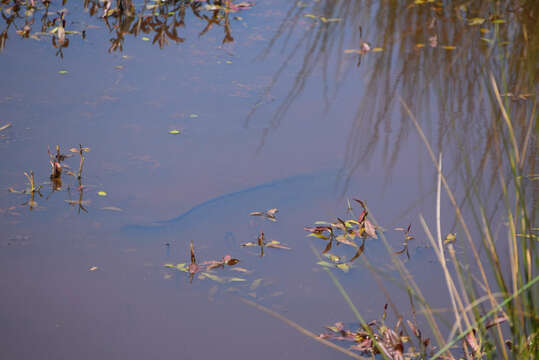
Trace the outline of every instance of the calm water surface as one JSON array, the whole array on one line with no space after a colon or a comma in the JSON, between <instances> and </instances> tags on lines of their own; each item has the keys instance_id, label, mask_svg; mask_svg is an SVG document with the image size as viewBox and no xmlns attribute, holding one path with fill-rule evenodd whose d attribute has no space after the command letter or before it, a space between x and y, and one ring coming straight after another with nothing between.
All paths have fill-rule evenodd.
<instances>
[{"instance_id":1,"label":"calm water surface","mask_svg":"<svg viewBox=\"0 0 539 360\"><path fill-rule=\"evenodd\" d=\"M411 224L416 241L410 245L409 270L426 289L433 307L443 309L448 305L441 273L417 219L420 213L433 222L435 169L400 101L409 104L436 151L443 151L447 176L465 205L467 178L461 154L470 154L473 172L492 173L491 165L481 165L490 122L488 70L499 79L513 62L490 55L499 51L497 45L482 44L480 30L458 20L489 10L483 5L457 16L449 8L391 6L382 8L359 1L308 1L295 4L281 0L252 4L236 12L188 1L133 3L134 17L111 15L104 21L102 3L65 3L65 26L68 47L58 46L61 3L52 2L42 31L43 4L33 16L5 20L0 61L0 125L12 124L0 133L0 228L0 354L2 359L141 359L156 358L315 359L347 357L308 338L283 323L240 301L240 296L255 300L318 334L335 321L354 322L354 316L321 267L310 246L322 251L325 241L305 237L304 225L346 216L346 197L364 199L396 250L401 248L402 234L390 229ZM366 319L378 319L387 300L368 269L355 261L350 272L337 274ZM198 261L217 260L230 253L248 273L218 270L216 275L243 278L245 282L219 283L171 270L162 265L189 262L189 242L193 240ZM89 147L83 171L83 209L79 207L79 183L64 170L61 189L52 190L47 148L53 152L57 143L63 152L80 145ZM511 93L527 95L512 104L514 114L530 114L537 88L533 75L516 68L508 80ZM384 246L378 240L368 239L364 256L387 276L396 275ZM239 245L256 239L260 231L293 250L267 249L261 258L257 249ZM30 210L29 195L10 193L7 189L23 190L27 185L23 173L32 170L42 189ZM395 285L387 283L388 293L405 315L409 313L408 297ZM510 25L486 24L482 27L511 41L519 31ZM457 230L449 201L443 198L444 233ZM276 223L248 215L252 211L261 211L279 207ZM497 220L499 195L486 204L490 217ZM524 164L533 172L536 150L530 150ZM78 153L65 161L76 174L79 166ZM26 39L16 33L34 18ZM6 17L15 12L8 0L1 8ZM350 258L354 253L340 246L335 252ZM477 182L489 184L491 176L477 177ZM525 137L526 121L516 135ZM161 228L150 225L173 218ZM364 41L372 49L360 55ZM159 44L159 36L168 37L169 44ZM496 192L487 186L480 193Z\"/></svg>"}]
</instances>

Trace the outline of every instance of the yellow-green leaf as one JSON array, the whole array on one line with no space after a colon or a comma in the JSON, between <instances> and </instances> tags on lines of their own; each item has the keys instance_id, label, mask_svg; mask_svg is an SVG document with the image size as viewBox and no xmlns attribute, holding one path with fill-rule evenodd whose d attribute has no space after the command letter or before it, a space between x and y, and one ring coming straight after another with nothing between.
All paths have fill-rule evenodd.
<instances>
[{"instance_id":1,"label":"yellow-green leaf","mask_svg":"<svg viewBox=\"0 0 539 360\"><path fill-rule=\"evenodd\" d=\"M172 129L174 130L170 130L169 133L170 134L176 135L181 133L181 131L177 129Z\"/></svg>"},{"instance_id":2,"label":"yellow-green leaf","mask_svg":"<svg viewBox=\"0 0 539 360\"><path fill-rule=\"evenodd\" d=\"M98 191L97 195L98 193L98 195L103 197L107 196L107 193L104 191Z\"/></svg>"},{"instance_id":3,"label":"yellow-green leaf","mask_svg":"<svg viewBox=\"0 0 539 360\"><path fill-rule=\"evenodd\" d=\"M326 261L318 261L317 264L325 267L333 267L334 265Z\"/></svg>"},{"instance_id":4,"label":"yellow-green leaf","mask_svg":"<svg viewBox=\"0 0 539 360\"><path fill-rule=\"evenodd\" d=\"M474 18L468 19L468 25L471 26L475 26L483 24L485 22L485 18L475 17Z\"/></svg>"},{"instance_id":5,"label":"yellow-green leaf","mask_svg":"<svg viewBox=\"0 0 539 360\"><path fill-rule=\"evenodd\" d=\"M340 264L335 265L341 270L346 273L350 270L350 266L348 264L344 263Z\"/></svg>"}]
</instances>

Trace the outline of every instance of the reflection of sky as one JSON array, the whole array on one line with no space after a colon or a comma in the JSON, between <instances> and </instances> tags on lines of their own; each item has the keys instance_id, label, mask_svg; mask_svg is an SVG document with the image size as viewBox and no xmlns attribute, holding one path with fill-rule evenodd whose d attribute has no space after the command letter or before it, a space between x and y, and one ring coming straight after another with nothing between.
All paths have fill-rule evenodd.
<instances>
[{"instance_id":1,"label":"reflection of sky","mask_svg":"<svg viewBox=\"0 0 539 360\"><path fill-rule=\"evenodd\" d=\"M190 220L191 230L172 235L170 254L163 248L164 238L127 239L118 232L120 225L172 218L209 199L273 180L341 166L358 102L369 93L361 78L375 62L364 61L360 70L351 69L328 113L324 114L321 73L315 71L302 93L260 148L261 137L297 72L301 61L294 59L284 71L281 83L270 92L277 101L261 104L247 129L243 126L250 108L257 103L282 60L279 45L263 62L256 59L281 21L281 10L269 14L270 9L281 9L287 2L258 3L254 9L240 13L244 21L232 21L234 43L221 48L222 28L215 28L199 39L200 23L187 15L185 43L159 49L155 45L127 35L122 53L107 54L109 36L100 20L71 13L71 17L102 27L88 30L86 42L73 37L61 60L46 39L42 42L10 36L6 51L0 54L0 68L4 69L0 86L0 126L8 121L14 124L0 144L5 159L0 164L0 188L22 188L24 171L33 170L42 182L49 174L46 149L59 143L64 150L82 144L91 148L85 166L86 199L91 201L88 214L78 215L64 203L66 192L53 194L49 200L37 198L41 210L16 209L20 216L6 215L0 219L3 229L0 284L4 294L1 314L3 347L11 358L32 358L47 351L51 358L122 357L139 358L175 356L181 351L184 358L219 356L242 358L275 358L275 349L285 349L278 358L326 358L330 351L310 342L305 349L293 345L306 339L269 318L226 297L207 304L208 283L197 282L188 288L183 274L175 274L171 281L162 282L161 263L187 261L187 240L200 241L202 258L220 258L225 250L238 257L259 276L272 279L285 293L275 304L312 330L339 320L351 320L351 316L325 273L312 271L315 261L302 230L309 222L343 214L325 191L312 195L329 201L331 205L310 199L290 207L286 220L272 227L265 223L268 233L294 248L290 253L268 250L269 255L262 259L245 249L216 245L232 227L237 242L251 241L258 231L250 226L249 219L222 226L234 208L223 208L224 216L196 229L197 219ZM412 133L389 180L380 153L375 153L368 166L360 166L347 194L366 200L382 226L403 226L416 218L417 209L399 218L404 210L430 188L431 164L423 159L421 172L417 165L423 148ZM342 280L371 320L379 315L384 300L372 294L377 285L361 266ZM381 244L374 241L367 245L366 255L374 263L384 253ZM23 203L23 196L0 193L1 208ZM6 244L10 237L20 234L30 235L29 245ZM100 211L106 205L125 209L122 213ZM169 129L182 129L180 136L169 135ZM106 199L95 196L98 190L107 190ZM101 267L98 272L86 272L92 264ZM389 239L399 248L400 234ZM432 214L432 201L421 211ZM370 135L361 133L358 141L368 141ZM68 162L76 171L76 157ZM76 183L64 176L64 185ZM70 71L65 76L57 73L63 69ZM314 241L319 249L326 244Z\"/></svg>"}]
</instances>

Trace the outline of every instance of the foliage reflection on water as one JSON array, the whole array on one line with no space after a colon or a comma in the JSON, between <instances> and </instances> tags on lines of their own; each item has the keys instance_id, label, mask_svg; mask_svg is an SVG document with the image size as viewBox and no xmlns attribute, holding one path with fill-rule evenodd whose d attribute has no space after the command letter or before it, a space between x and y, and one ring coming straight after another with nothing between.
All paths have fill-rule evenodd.
<instances>
[{"instance_id":1,"label":"foliage reflection on water","mask_svg":"<svg viewBox=\"0 0 539 360\"><path fill-rule=\"evenodd\" d=\"M234 14L242 10L250 9L254 5L248 2L234 3L217 0L201 1L180 0L164 1L145 1L142 6L135 6L132 0L118 0L114 6L112 1L84 0L84 11L88 13L90 17L99 17L105 24L109 32L114 34L110 40L111 44L108 52L122 51L126 35L138 36L143 34L152 35L152 39L143 36L143 40L150 41L162 48L172 41L177 44L185 42L185 38L178 34L179 29L185 27L185 20L188 13L205 24L198 36L203 36L214 27L222 27L224 34L222 44L234 41L230 24L231 18L242 19ZM93 27L80 21L72 21L69 12L48 0L37 2L33 0L24 3L14 0L2 0L1 14L5 24L5 28L0 34L0 51L5 49L8 36L12 27L21 38L31 38L35 40L50 37L53 47L58 49L57 55L63 56L63 49L69 47L69 36L80 36L84 41L87 31ZM34 30L33 24L38 21L42 24L38 32ZM61 5L66 5L67 0L64 0Z\"/></svg>"},{"instance_id":2,"label":"foliage reflection on water","mask_svg":"<svg viewBox=\"0 0 539 360\"><path fill-rule=\"evenodd\" d=\"M531 133L537 118L536 106L539 38L539 2L506 2L476 1L470 3L406 1L380 2L346 0L328 1L300 2L291 6L277 33L261 56L265 57L278 49L284 40L286 56L268 88L267 94L282 80L284 71L297 57L301 63L292 85L274 113L273 120L266 130L264 138L278 127L296 100L303 94L311 77L321 70L323 77L322 91L327 109L336 98L347 77L356 72L361 76L357 109L352 127L349 132L342 168L346 178L368 163L377 149L382 151L387 170L393 168L406 141L415 130L402 104L409 106L437 150L453 156L455 181L464 185L466 199L472 187L486 181L482 198L486 203L493 193L500 194L494 184L500 168L506 173L510 172L509 163L500 157L509 141L490 80L492 73L500 85L505 108L513 121L515 137L522 148L519 170L529 183L536 170L537 141ZM537 202L538 193L528 186L533 204ZM246 120L247 127L256 113L255 107ZM494 204L502 199L496 194Z\"/></svg>"}]
</instances>

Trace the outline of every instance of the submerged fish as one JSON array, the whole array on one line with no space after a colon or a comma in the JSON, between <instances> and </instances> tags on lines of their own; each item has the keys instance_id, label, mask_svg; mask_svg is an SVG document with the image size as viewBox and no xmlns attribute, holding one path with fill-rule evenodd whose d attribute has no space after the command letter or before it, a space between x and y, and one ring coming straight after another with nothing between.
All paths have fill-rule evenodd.
<instances>
[{"instance_id":1,"label":"submerged fish","mask_svg":"<svg viewBox=\"0 0 539 360\"><path fill-rule=\"evenodd\" d=\"M243 224L247 224L255 218L261 221L265 220L263 216L257 217L248 215L254 211L264 212L270 209L276 208L280 210L276 215L278 222L295 220L300 221L299 214L312 213L313 208L317 205L322 206L326 203L330 202L334 203L338 197L338 192L336 187L337 171L321 171L317 173L298 175L265 183L238 191L225 194L203 202L174 218L145 225L127 225L123 229L133 235L146 235L169 234L180 235L196 231L202 234L213 233L217 231L228 236ZM298 229L302 229L304 223L298 223Z\"/></svg>"}]
</instances>

